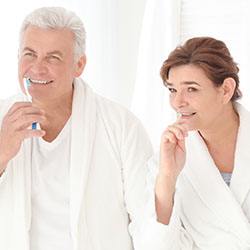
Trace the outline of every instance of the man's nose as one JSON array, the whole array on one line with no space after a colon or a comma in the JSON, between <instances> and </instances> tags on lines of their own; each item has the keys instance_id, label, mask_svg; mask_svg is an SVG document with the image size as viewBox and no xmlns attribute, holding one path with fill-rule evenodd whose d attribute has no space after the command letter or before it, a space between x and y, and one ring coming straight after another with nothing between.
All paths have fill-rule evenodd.
<instances>
[{"instance_id":1,"label":"man's nose","mask_svg":"<svg viewBox=\"0 0 250 250\"><path fill-rule=\"evenodd\" d=\"M40 59L38 59L34 62L33 63L31 69L32 73L40 75L43 75L47 73L48 72L48 68L45 61Z\"/></svg>"}]
</instances>

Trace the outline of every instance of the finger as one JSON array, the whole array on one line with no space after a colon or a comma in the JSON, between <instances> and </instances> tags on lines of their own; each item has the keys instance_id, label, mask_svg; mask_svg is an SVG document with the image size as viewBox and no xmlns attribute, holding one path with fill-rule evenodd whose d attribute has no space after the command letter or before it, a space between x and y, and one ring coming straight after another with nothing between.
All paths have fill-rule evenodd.
<instances>
[{"instance_id":1,"label":"finger","mask_svg":"<svg viewBox=\"0 0 250 250\"><path fill-rule=\"evenodd\" d=\"M182 126L178 124L175 124L170 126L166 129L169 131L175 134L176 136L179 140L183 140L185 137L186 135L187 137L187 132L185 128L185 127Z\"/></svg>"},{"instance_id":2,"label":"finger","mask_svg":"<svg viewBox=\"0 0 250 250\"><path fill-rule=\"evenodd\" d=\"M29 106L25 107L20 108L14 112L9 116L9 121L13 122L17 120L22 116L24 116L28 114L32 114L43 115L46 113L43 110L37 107Z\"/></svg>"},{"instance_id":3,"label":"finger","mask_svg":"<svg viewBox=\"0 0 250 250\"><path fill-rule=\"evenodd\" d=\"M186 120L184 120L180 117L179 117L176 122L176 124L178 124L182 126L187 130L185 131L189 131L189 125L188 125Z\"/></svg>"},{"instance_id":4,"label":"finger","mask_svg":"<svg viewBox=\"0 0 250 250\"><path fill-rule=\"evenodd\" d=\"M167 132L163 134L163 142L166 143L170 143L177 144L178 139L175 134L170 131L167 131Z\"/></svg>"},{"instance_id":5,"label":"finger","mask_svg":"<svg viewBox=\"0 0 250 250\"><path fill-rule=\"evenodd\" d=\"M28 102L17 102L13 104L9 110L8 109L7 115L9 115L9 116L13 114L13 112L14 112L19 109L19 108L32 106L32 103Z\"/></svg>"},{"instance_id":6,"label":"finger","mask_svg":"<svg viewBox=\"0 0 250 250\"><path fill-rule=\"evenodd\" d=\"M36 115L30 114L32 115L26 115L21 117L17 120L13 122L12 122L11 126L13 129L14 130L21 130L25 128L28 128L33 123L41 123L45 121L46 119L46 117L42 115Z\"/></svg>"},{"instance_id":7,"label":"finger","mask_svg":"<svg viewBox=\"0 0 250 250\"><path fill-rule=\"evenodd\" d=\"M175 123L167 127L165 131L164 132L164 133L168 131L169 130L177 134L177 137L181 139L182 136L183 138L187 136L188 134L187 126L186 126L182 124Z\"/></svg>"},{"instance_id":8,"label":"finger","mask_svg":"<svg viewBox=\"0 0 250 250\"><path fill-rule=\"evenodd\" d=\"M180 147L183 152L187 151L185 149L185 140L179 140L178 143L179 148Z\"/></svg>"}]
</instances>

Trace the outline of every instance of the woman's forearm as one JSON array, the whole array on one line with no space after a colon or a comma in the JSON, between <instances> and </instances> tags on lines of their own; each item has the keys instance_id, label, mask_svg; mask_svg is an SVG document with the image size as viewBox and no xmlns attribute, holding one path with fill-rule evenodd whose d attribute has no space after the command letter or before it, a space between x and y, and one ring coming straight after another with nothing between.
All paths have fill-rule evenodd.
<instances>
[{"instance_id":1,"label":"woman's forearm","mask_svg":"<svg viewBox=\"0 0 250 250\"><path fill-rule=\"evenodd\" d=\"M160 174L157 177L156 181L155 190L155 201L157 218L158 222L162 223L163 224L169 224L169 223L172 213L174 202L173 203L174 198L176 179L175 177L164 176Z\"/></svg>"}]
</instances>

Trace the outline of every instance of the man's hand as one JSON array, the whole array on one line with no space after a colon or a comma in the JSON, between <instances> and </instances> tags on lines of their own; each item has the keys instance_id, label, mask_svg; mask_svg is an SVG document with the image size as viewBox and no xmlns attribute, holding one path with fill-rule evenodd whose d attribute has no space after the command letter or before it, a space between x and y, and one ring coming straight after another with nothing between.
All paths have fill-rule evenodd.
<instances>
[{"instance_id":1,"label":"man's hand","mask_svg":"<svg viewBox=\"0 0 250 250\"><path fill-rule=\"evenodd\" d=\"M46 118L44 112L39 108L32 106L32 103L26 102L15 102L4 117L2 123L0 134L0 175L4 171L8 163L19 151L22 143L25 138L36 137L41 137L45 135L45 131L41 130L35 130L29 129L34 121L39 123L43 122Z\"/></svg>"}]
</instances>

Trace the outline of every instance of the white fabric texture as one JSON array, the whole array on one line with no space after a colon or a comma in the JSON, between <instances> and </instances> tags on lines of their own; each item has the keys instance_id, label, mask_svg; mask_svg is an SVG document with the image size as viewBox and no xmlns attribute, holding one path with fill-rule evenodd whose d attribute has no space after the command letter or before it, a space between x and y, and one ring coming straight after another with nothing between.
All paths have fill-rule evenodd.
<instances>
[{"instance_id":1,"label":"white fabric texture","mask_svg":"<svg viewBox=\"0 0 250 250\"><path fill-rule=\"evenodd\" d=\"M250 249L250 181L250 170L249 166L250 158L250 143L249 139L250 123L250 113L239 104L236 105L240 118L240 124L237 141L235 156L235 166L233 171L230 187L225 183L218 169L215 165L204 142L197 132L190 132L186 140L187 156L186 163L183 170L178 178L175 195L174 203L174 207L170 222L167 226L156 222L156 217L154 197L154 187L158 166L157 156L150 161L150 171L148 177L148 203L147 208L141 223L141 227L131 226L131 232L135 237L135 248L142 250L185 250L189 249L196 250L245 250Z\"/></svg>"},{"instance_id":2,"label":"white fabric texture","mask_svg":"<svg viewBox=\"0 0 250 250\"><path fill-rule=\"evenodd\" d=\"M31 191L31 209L32 215L30 233L30 248L33 250L53 250L57 249L66 250L72 249L73 246L70 233L69 190L70 143L71 119L69 119L60 133L52 142L47 142L41 138L33 138L31 141L32 146Z\"/></svg>"},{"instance_id":3,"label":"white fabric texture","mask_svg":"<svg viewBox=\"0 0 250 250\"><path fill-rule=\"evenodd\" d=\"M75 79L71 122L70 180L70 229L74 250L129 250L133 249L132 241L128 231L129 222L136 220L145 201L143 194L146 184L145 180L147 171L145 165L152 152L152 147L141 124L132 114L121 107L93 93L91 89L79 79ZM26 139L16 157L9 163L6 170L0 179L0 249L11 250L29 250L29 234L31 219L31 151L30 139ZM15 98L2 104L0 112L1 119L13 102L21 99Z\"/></svg>"}]
</instances>

